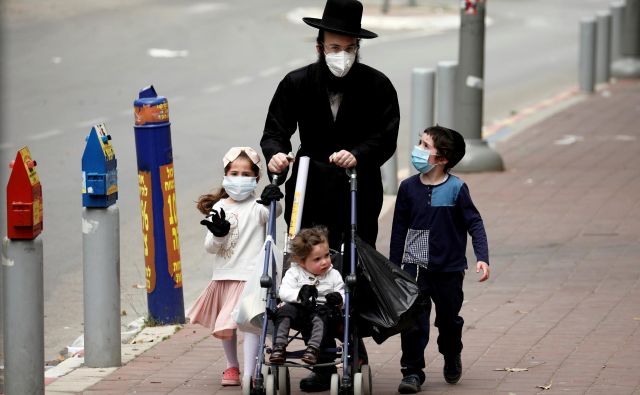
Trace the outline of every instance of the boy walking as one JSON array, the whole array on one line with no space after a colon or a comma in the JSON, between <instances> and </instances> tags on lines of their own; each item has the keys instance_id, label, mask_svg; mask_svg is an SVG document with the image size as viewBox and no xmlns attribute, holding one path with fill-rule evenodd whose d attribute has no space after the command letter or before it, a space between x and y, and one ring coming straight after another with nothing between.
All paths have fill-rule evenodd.
<instances>
[{"instance_id":1,"label":"boy walking","mask_svg":"<svg viewBox=\"0 0 640 395\"><path fill-rule=\"evenodd\" d=\"M476 272L483 271L479 281L486 281L489 277L488 245L483 221L470 196L468 187L463 181L449 172L465 155L465 141L457 131L439 126L434 126L426 129L422 134L419 143L412 151L412 163L419 173L404 180L399 187L395 208L390 247L390 260L399 265L416 280L422 293L418 300L420 312L415 325L401 332L401 370L403 377L398 389L400 393L417 393L426 379L424 371L425 365L424 351L429 341L429 318L433 301L435 308L435 325L438 329L438 350L444 357L444 377L447 383L454 384L458 382L462 373L461 352L463 347L461 339L464 320L459 315L463 300L463 281L467 267L466 253L467 233L472 237L473 248L477 259Z\"/></svg>"}]
</instances>

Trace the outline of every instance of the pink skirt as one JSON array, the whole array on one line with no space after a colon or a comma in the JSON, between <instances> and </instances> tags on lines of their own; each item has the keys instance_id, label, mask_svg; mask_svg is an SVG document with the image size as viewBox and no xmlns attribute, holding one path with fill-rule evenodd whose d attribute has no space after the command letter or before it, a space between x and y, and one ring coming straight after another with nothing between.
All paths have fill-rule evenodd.
<instances>
[{"instance_id":1,"label":"pink skirt","mask_svg":"<svg viewBox=\"0 0 640 395\"><path fill-rule=\"evenodd\" d=\"M190 323L196 323L211 329L213 336L220 339L228 339L232 337L237 327L237 325L232 316L232 312L235 308L239 300L245 285L245 281L225 280L220 280L216 281L211 281L205 290L200 295L186 314L190 319Z\"/></svg>"}]
</instances>

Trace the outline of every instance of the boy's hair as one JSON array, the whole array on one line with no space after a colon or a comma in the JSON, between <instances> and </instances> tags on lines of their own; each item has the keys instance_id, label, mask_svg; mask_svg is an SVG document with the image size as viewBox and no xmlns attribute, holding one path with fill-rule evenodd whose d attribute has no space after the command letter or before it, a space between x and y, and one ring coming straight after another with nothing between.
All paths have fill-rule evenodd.
<instances>
[{"instance_id":1,"label":"boy's hair","mask_svg":"<svg viewBox=\"0 0 640 395\"><path fill-rule=\"evenodd\" d=\"M202 214L207 215L211 212L212 207L221 199L229 197L223 187L220 187L212 193L208 194L201 195L196 202L196 207ZM234 160L239 158L243 158L247 160L251 163L251 167L258 178L260 175L260 167L256 164L253 161L249 156L242 150ZM229 162L224 168L224 175L228 172L232 162Z\"/></svg>"},{"instance_id":2,"label":"boy's hair","mask_svg":"<svg viewBox=\"0 0 640 395\"><path fill-rule=\"evenodd\" d=\"M455 130L444 127L443 126L435 125L424 130L424 133L428 134L433 140L434 147L437 151L439 155L447 159L448 163L445 164L444 169L446 171L455 166L465 156L466 146L463 136Z\"/></svg>"},{"instance_id":3,"label":"boy's hair","mask_svg":"<svg viewBox=\"0 0 640 395\"><path fill-rule=\"evenodd\" d=\"M328 243L328 232L326 227L320 226L316 226L314 227L301 229L297 235L290 241L289 247L289 251L296 260L303 260L307 258L311 252L314 246L324 243Z\"/></svg>"}]
</instances>

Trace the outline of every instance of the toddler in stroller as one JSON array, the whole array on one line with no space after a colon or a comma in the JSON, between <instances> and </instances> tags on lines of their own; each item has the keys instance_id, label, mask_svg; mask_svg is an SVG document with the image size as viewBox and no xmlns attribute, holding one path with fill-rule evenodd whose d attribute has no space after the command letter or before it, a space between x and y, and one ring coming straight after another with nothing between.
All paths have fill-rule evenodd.
<instances>
[{"instance_id":1,"label":"toddler in stroller","mask_svg":"<svg viewBox=\"0 0 640 395\"><path fill-rule=\"evenodd\" d=\"M294 263L286 272L279 290L279 296L284 304L279 307L274 316L274 343L271 355L269 360L271 364L281 364L285 362L290 327L300 330L306 341L307 347L300 360L310 365L314 365L320 361L320 350L335 346L334 336L335 332L332 328L337 321L333 318L342 316L340 309L344 299L344 284L340 272L332 267L327 231L320 226L301 230L290 242L290 252Z\"/></svg>"}]
</instances>

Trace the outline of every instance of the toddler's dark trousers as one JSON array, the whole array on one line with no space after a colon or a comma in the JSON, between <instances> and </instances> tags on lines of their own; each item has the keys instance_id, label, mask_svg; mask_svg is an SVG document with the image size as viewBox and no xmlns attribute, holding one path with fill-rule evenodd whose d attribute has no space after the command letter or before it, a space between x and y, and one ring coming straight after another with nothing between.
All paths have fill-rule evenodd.
<instances>
[{"instance_id":1,"label":"toddler's dark trousers","mask_svg":"<svg viewBox=\"0 0 640 395\"><path fill-rule=\"evenodd\" d=\"M404 376L416 374L424 381L425 358L424 353L429 340L430 325L429 320L433 301L435 307L435 325L438 329L438 336L437 340L439 352L444 355L455 355L460 353L463 347L461 339L464 320L459 315L463 300L463 281L465 272L429 272L420 266L417 280L421 293L417 302L421 307L414 326L407 329L401 333L401 345L402 349L401 370ZM416 279L417 264L405 264L403 269Z\"/></svg>"}]
</instances>

